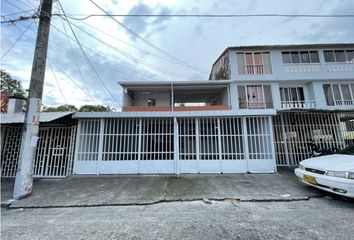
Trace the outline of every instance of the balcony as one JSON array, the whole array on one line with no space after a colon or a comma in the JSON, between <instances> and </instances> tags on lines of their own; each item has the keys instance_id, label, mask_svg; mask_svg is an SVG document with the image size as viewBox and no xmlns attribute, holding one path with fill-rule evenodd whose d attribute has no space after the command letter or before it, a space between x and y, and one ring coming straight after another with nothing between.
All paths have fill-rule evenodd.
<instances>
[{"instance_id":1,"label":"balcony","mask_svg":"<svg viewBox=\"0 0 354 240\"><path fill-rule=\"evenodd\" d=\"M266 109L273 108L273 104L272 102L260 101L251 101L253 102L241 101L239 99L239 108L242 109Z\"/></svg>"},{"instance_id":2,"label":"balcony","mask_svg":"<svg viewBox=\"0 0 354 240\"><path fill-rule=\"evenodd\" d=\"M328 72L354 72L354 63L350 62L346 63L326 63L325 67Z\"/></svg>"},{"instance_id":3,"label":"balcony","mask_svg":"<svg viewBox=\"0 0 354 240\"><path fill-rule=\"evenodd\" d=\"M336 100L334 101L335 105L336 106L350 106L354 105L354 100Z\"/></svg>"},{"instance_id":4,"label":"balcony","mask_svg":"<svg viewBox=\"0 0 354 240\"><path fill-rule=\"evenodd\" d=\"M158 82L158 83L150 82L152 83L129 83L129 85L124 85L125 88L123 98L123 107L122 111L127 112L170 112L193 111L219 111L230 110L229 83L225 83L220 81L211 81L187 82L179 81L181 82L165 83Z\"/></svg>"},{"instance_id":5,"label":"balcony","mask_svg":"<svg viewBox=\"0 0 354 240\"><path fill-rule=\"evenodd\" d=\"M229 110L231 106L227 105L212 105L210 106L177 106L173 107L169 106L133 106L123 107L123 111L127 112L148 111L146 112L166 111L216 111Z\"/></svg>"},{"instance_id":6,"label":"balcony","mask_svg":"<svg viewBox=\"0 0 354 240\"><path fill-rule=\"evenodd\" d=\"M289 73L296 73L313 72L321 72L321 64L317 63L316 64L312 63L314 64L284 64L283 69L284 67L284 72Z\"/></svg>"},{"instance_id":7,"label":"balcony","mask_svg":"<svg viewBox=\"0 0 354 240\"><path fill-rule=\"evenodd\" d=\"M316 102L314 101L281 101L281 109L285 110L296 109L312 109L316 108Z\"/></svg>"}]
</instances>

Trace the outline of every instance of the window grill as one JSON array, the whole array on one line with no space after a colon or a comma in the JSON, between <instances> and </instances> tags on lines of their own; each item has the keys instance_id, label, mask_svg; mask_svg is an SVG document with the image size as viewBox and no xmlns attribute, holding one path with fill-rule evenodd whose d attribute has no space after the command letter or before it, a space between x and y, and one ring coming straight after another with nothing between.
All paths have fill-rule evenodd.
<instances>
[{"instance_id":1,"label":"window grill","mask_svg":"<svg viewBox=\"0 0 354 240\"><path fill-rule=\"evenodd\" d=\"M78 141L79 143L77 147L77 160L80 161L97 161L98 159L99 135L100 137L100 120L98 119L84 119L86 120L81 120L78 126L79 130L78 131Z\"/></svg>"},{"instance_id":2,"label":"window grill","mask_svg":"<svg viewBox=\"0 0 354 240\"><path fill-rule=\"evenodd\" d=\"M195 119L181 118L183 119L178 119L179 133L179 159L182 160L193 160L197 159L197 145L196 147L197 142L196 123Z\"/></svg>"},{"instance_id":3,"label":"window grill","mask_svg":"<svg viewBox=\"0 0 354 240\"><path fill-rule=\"evenodd\" d=\"M250 117L246 118L247 126L249 153L249 159L272 159L272 140L271 142L272 135L271 131L267 117Z\"/></svg>"},{"instance_id":4,"label":"window grill","mask_svg":"<svg viewBox=\"0 0 354 240\"><path fill-rule=\"evenodd\" d=\"M240 160L245 159L244 148L244 142L243 144L244 139L243 126L242 118L220 118L220 124L221 146L221 154L222 160Z\"/></svg>"}]
</instances>

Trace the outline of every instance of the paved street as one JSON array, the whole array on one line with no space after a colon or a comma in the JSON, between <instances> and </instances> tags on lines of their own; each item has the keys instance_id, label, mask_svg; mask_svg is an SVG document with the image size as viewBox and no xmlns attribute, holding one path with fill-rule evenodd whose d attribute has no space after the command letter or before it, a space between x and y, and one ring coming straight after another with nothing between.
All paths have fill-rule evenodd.
<instances>
[{"instance_id":1,"label":"paved street","mask_svg":"<svg viewBox=\"0 0 354 240\"><path fill-rule=\"evenodd\" d=\"M222 202L207 202L200 201L188 202L161 203L145 206L129 206L54 208L32 209L14 209L2 211L2 228L1 239L135 239L281 239L353 239L354 229L354 204L325 198L317 198L303 201L285 202L240 202L227 200Z\"/></svg>"},{"instance_id":2,"label":"paved street","mask_svg":"<svg viewBox=\"0 0 354 240\"><path fill-rule=\"evenodd\" d=\"M168 176L75 176L60 180L40 180L35 182L32 197L12 203L8 208L2 208L1 219L1 239L200 239L344 239L351 239L354 234L354 201L348 201L300 184L292 172L286 169L282 169L276 174L195 175L185 175L180 177ZM13 181L2 181L2 202L11 197Z\"/></svg>"}]
</instances>

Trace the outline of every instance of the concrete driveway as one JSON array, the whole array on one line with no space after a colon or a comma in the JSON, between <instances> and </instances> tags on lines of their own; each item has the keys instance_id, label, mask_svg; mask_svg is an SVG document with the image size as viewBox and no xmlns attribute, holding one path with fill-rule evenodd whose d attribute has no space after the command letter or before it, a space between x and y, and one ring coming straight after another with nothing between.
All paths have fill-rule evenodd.
<instances>
[{"instance_id":1,"label":"concrete driveway","mask_svg":"<svg viewBox=\"0 0 354 240\"><path fill-rule=\"evenodd\" d=\"M287 201L302 200L321 196L323 193L315 189L300 184L290 169L282 169L276 174L239 174L205 175L157 176L71 176L65 179L49 180L36 180L34 184L33 194L29 197L11 204L10 208L64 207L87 206L108 206L131 205L144 205L162 202L193 201L203 200L206 201L211 200L220 201L228 199L239 201ZM2 186L2 201L11 198L13 181L3 181Z\"/></svg>"}]
</instances>

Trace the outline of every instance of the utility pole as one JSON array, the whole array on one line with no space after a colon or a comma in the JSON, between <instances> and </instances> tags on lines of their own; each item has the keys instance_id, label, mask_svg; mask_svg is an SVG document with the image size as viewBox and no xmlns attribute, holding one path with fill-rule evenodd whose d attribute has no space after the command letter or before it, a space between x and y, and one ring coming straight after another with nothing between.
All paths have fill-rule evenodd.
<instances>
[{"instance_id":1,"label":"utility pole","mask_svg":"<svg viewBox=\"0 0 354 240\"><path fill-rule=\"evenodd\" d=\"M39 22L31 75L29 92L27 105L28 107L25 116L25 120L23 128L19 160L18 167L15 180L14 193L13 195L14 199L21 199L31 195L33 184L33 170L37 144L38 140L40 110L42 98L45 73L48 42L53 0L42 0L40 9Z\"/></svg>"}]
</instances>

